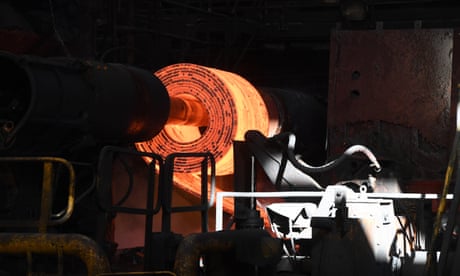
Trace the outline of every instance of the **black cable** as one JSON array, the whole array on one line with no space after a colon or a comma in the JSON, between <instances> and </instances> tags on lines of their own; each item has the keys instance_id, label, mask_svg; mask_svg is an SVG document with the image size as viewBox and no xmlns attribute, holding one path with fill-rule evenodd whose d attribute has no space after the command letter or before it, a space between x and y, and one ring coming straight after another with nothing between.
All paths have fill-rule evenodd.
<instances>
[{"instance_id":1,"label":"black cable","mask_svg":"<svg viewBox=\"0 0 460 276\"><path fill-rule=\"evenodd\" d=\"M62 49L67 57L71 57L72 56L66 46L61 36L56 27L56 22L53 4L52 1L53 0L49 0L48 3L49 3L49 7L52 23L54 35L55 35Z\"/></svg>"},{"instance_id":2,"label":"black cable","mask_svg":"<svg viewBox=\"0 0 460 276\"><path fill-rule=\"evenodd\" d=\"M378 172L381 170L381 167L373 153L366 147L361 145L355 145L348 148L345 151L340 157L323 165L319 166L312 166L297 158L294 152L295 147L296 139L295 135L291 133L283 133L276 138L287 139L287 144L285 148L286 153L289 160L296 168L307 174L314 173L318 173L325 172L336 167L346 159L352 155L359 152L365 154L372 163L371 166L373 166L375 171Z\"/></svg>"}]
</instances>

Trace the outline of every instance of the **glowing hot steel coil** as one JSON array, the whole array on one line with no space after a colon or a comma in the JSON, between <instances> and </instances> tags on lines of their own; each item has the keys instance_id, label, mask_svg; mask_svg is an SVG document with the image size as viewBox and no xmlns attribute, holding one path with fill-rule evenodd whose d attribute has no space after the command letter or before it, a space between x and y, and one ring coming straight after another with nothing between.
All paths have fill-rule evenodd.
<instances>
[{"instance_id":1,"label":"glowing hot steel coil","mask_svg":"<svg viewBox=\"0 0 460 276\"><path fill-rule=\"evenodd\" d=\"M253 85L239 75L217 69L186 63L170 65L154 73L164 84L171 99L171 106L169 118L163 130L151 140L135 144L139 150L156 153L162 156L177 152L210 152L215 156L217 175L227 175L233 173L233 157L232 144L234 140L244 140L244 135L247 130L257 130L267 136L275 135L279 128L277 111L273 110L270 101L262 96ZM175 166L178 173L176 184L195 195L200 192L199 186L193 187L194 183L199 184L195 177L199 172L201 159L188 159L178 160Z\"/></svg>"},{"instance_id":2,"label":"glowing hot steel coil","mask_svg":"<svg viewBox=\"0 0 460 276\"><path fill-rule=\"evenodd\" d=\"M183 63L169 66L158 71L154 74L163 82L171 99L171 109L168 121L163 130L151 140L135 144L139 149L159 154L163 156L176 152L212 152L217 162L217 175L233 174L233 159L232 144L233 140L243 140L247 130L252 129L261 131L265 135L272 136L277 128L270 129L270 112L260 93L245 79L233 73L197 65ZM201 159L195 160L190 158L176 165L177 172L187 173L199 171Z\"/></svg>"}]
</instances>

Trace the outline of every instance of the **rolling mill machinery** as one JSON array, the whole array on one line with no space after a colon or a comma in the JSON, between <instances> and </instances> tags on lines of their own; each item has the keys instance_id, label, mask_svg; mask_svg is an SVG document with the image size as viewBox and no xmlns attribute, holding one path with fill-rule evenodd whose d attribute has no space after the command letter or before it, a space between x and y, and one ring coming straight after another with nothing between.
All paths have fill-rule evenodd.
<instances>
[{"instance_id":1,"label":"rolling mill machinery","mask_svg":"<svg viewBox=\"0 0 460 276\"><path fill-rule=\"evenodd\" d=\"M153 73L127 65L65 58L42 58L1 53L0 68L8 68L0 85L0 179L1 183L0 220L0 271L5 275L82 275L131 275L137 272L147 275L364 275L456 275L458 270L456 210L458 195L447 187L440 196L437 192L423 193L403 186L398 181L421 176L408 174L408 164L425 165L411 159L406 163L391 161L392 152L376 137L393 123L403 118L373 111L373 106L363 107L366 64L388 81L385 68L377 68L371 59L351 68L342 55L347 51L351 60L357 45L350 42L359 34L363 44L389 39L398 40L407 47L403 39L412 36L420 42L438 35L445 54L452 46L452 32L445 31L397 35L391 32L384 38L378 33L334 33L331 58L335 65L327 108L313 97L294 91L255 87L244 78L231 72L189 63L172 64ZM445 180L451 183L456 159L457 135L455 135ZM380 121L377 125L355 119L355 110L367 113L369 120ZM420 59L430 51L413 51ZM447 147L434 149L448 155ZM443 117L447 122L456 116L450 114ZM331 142L327 152L324 146L327 139ZM401 147L405 154L414 149ZM450 206L448 215L441 209ZM449 85L437 89L451 90Z\"/></svg>"}]
</instances>

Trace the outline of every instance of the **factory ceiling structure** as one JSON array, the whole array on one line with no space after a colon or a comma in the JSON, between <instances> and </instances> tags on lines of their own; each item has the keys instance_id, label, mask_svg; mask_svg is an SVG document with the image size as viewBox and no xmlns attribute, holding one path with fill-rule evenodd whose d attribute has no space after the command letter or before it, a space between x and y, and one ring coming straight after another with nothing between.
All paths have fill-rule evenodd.
<instances>
[{"instance_id":1,"label":"factory ceiling structure","mask_svg":"<svg viewBox=\"0 0 460 276\"><path fill-rule=\"evenodd\" d=\"M456 26L458 21L456 1L390 1L351 1L318 0L310 1L101 1L37 1L5 1L10 8L4 9L5 27L35 32L46 37L52 37L55 31L60 35L58 42L65 42L67 50L57 46L46 55L59 51L64 54L72 53L76 56L93 57L108 61L116 61L135 64L151 69L157 69L175 62L193 62L207 66L217 66L222 69L238 72L264 85L276 84L306 86L298 79L313 78L324 78L327 73L330 30L438 28Z\"/></svg>"},{"instance_id":2,"label":"factory ceiling structure","mask_svg":"<svg viewBox=\"0 0 460 276\"><path fill-rule=\"evenodd\" d=\"M458 208L460 204L459 156L460 2L453 0L117 0L0 0L0 176L0 275L114 275L142 273L149 275L303 275L322 276L345 275L458 275L460 269Z\"/></svg>"}]
</instances>

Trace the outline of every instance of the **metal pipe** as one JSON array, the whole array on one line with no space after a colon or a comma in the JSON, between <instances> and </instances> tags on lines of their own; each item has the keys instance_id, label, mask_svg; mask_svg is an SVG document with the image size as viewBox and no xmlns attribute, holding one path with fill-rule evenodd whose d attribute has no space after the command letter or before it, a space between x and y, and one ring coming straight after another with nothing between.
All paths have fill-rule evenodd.
<instances>
[{"instance_id":1,"label":"metal pipe","mask_svg":"<svg viewBox=\"0 0 460 276\"><path fill-rule=\"evenodd\" d=\"M0 85L5 100L0 103L0 149L4 148L10 150L9 155L39 155L62 149L62 139L70 140L87 135L99 142L133 142L147 140L158 134L166 122L169 112L169 96L162 82L149 71L122 64L97 62L67 58L45 58L13 55L5 52L0 52L0 66L7 74Z\"/></svg>"},{"instance_id":2,"label":"metal pipe","mask_svg":"<svg viewBox=\"0 0 460 276\"><path fill-rule=\"evenodd\" d=\"M52 184L54 176L53 169L53 165L50 161L45 161L43 165L43 176L41 206L39 222L39 226L38 229L40 233L46 233L48 221L51 215L52 193Z\"/></svg>"},{"instance_id":3,"label":"metal pipe","mask_svg":"<svg viewBox=\"0 0 460 276\"><path fill-rule=\"evenodd\" d=\"M107 257L104 252L96 243L96 242L83 235L77 234L49 234L27 233L0 233L0 253L5 254L31 254L29 252L41 254L59 254L60 249L64 254L71 255L80 258L85 264L87 269L88 275L96 275L103 273L110 272L110 265Z\"/></svg>"},{"instance_id":4,"label":"metal pipe","mask_svg":"<svg viewBox=\"0 0 460 276\"><path fill-rule=\"evenodd\" d=\"M184 95L176 97L170 97L170 112L169 117L166 124L178 125L199 126L208 126L209 122L208 114L204 106L197 100L192 97L188 97Z\"/></svg>"},{"instance_id":5,"label":"metal pipe","mask_svg":"<svg viewBox=\"0 0 460 276\"><path fill-rule=\"evenodd\" d=\"M445 175L443 188L436 214L435 222L433 228L433 233L431 239L430 247L428 251L428 256L425 268L425 275L433 275L437 274L434 264L436 262L435 243L441 231L441 220L447 206L447 202L446 198L450 188L451 180L456 162L458 158L458 148L460 137L460 101L458 101L456 111L456 130L452 147L452 150L449 157L448 166ZM453 221L448 221L448 226L450 231L446 231L442 245L440 258L438 266L439 266L439 271L442 273L447 261L447 253L449 240L448 239L452 232L454 225ZM457 87L457 93L460 94L460 84ZM455 220L455 214L453 217L449 217L449 219ZM457 208L450 206L455 210ZM454 200L457 202L455 197ZM457 192L456 188L455 192Z\"/></svg>"},{"instance_id":6,"label":"metal pipe","mask_svg":"<svg viewBox=\"0 0 460 276\"><path fill-rule=\"evenodd\" d=\"M241 245L247 252L260 252L261 256L254 256L258 253L251 254L251 260L247 260L247 263L257 265L265 265L277 260L281 256L282 246L281 240L273 238L264 230L258 229L244 229L244 230L212 232L197 234L192 234L184 238L179 247L176 253L176 258L174 266L174 272L178 276L194 276L198 275L198 270L199 260L202 255L229 251L234 249L238 250ZM253 245L255 246L248 246L248 244Z\"/></svg>"}]
</instances>

